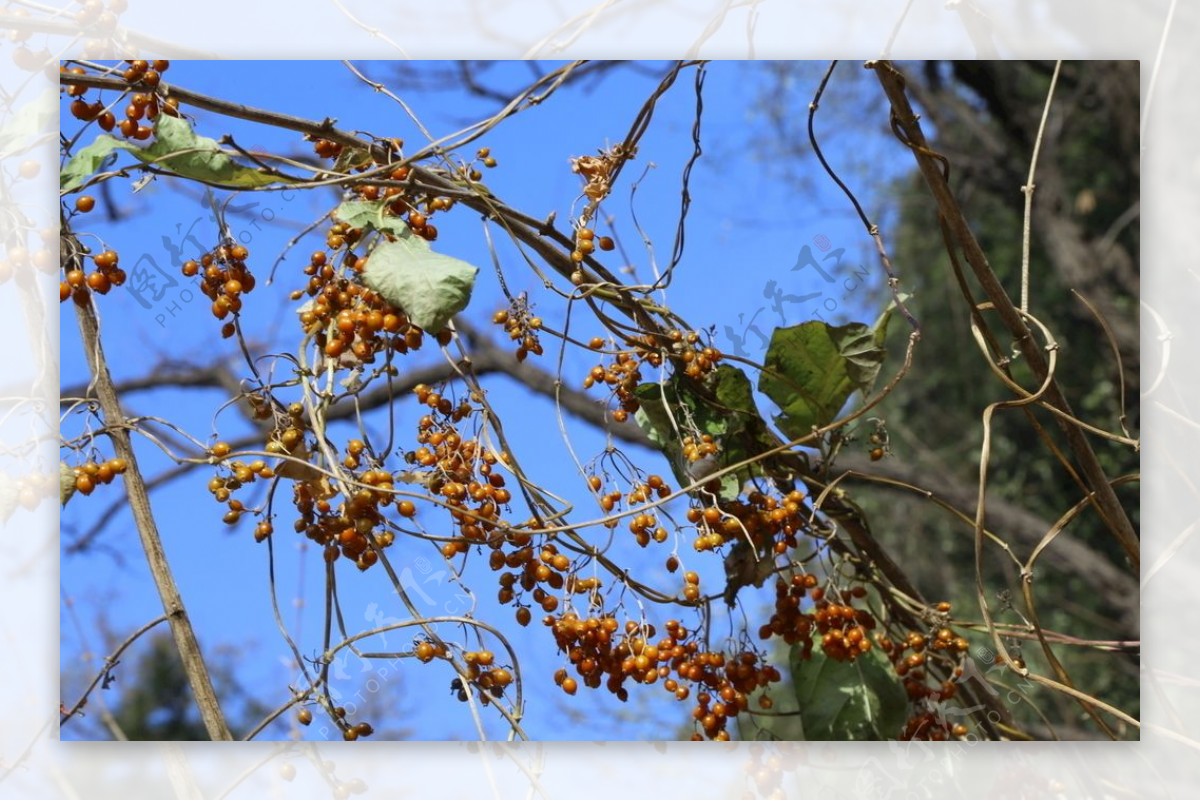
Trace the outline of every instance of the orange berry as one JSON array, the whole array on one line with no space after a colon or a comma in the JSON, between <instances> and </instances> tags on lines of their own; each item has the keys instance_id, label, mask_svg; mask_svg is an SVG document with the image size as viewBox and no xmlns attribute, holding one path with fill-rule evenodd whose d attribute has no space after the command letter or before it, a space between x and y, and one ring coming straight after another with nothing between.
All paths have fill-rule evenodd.
<instances>
[{"instance_id":1,"label":"orange berry","mask_svg":"<svg viewBox=\"0 0 1200 801\"><path fill-rule=\"evenodd\" d=\"M97 268L106 272L114 268L117 264L119 260L119 255L114 251L108 250L94 256L93 260Z\"/></svg>"},{"instance_id":2,"label":"orange berry","mask_svg":"<svg viewBox=\"0 0 1200 801\"><path fill-rule=\"evenodd\" d=\"M106 294L111 289L112 283L108 276L100 272L93 272L87 276L86 283L91 289L100 294Z\"/></svg>"}]
</instances>

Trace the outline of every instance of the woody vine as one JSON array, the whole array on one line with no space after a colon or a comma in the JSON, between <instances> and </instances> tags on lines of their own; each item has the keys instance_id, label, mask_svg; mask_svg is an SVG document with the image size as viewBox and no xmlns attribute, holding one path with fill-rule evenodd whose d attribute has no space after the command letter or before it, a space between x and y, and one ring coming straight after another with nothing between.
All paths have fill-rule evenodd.
<instances>
[{"instance_id":1,"label":"woody vine","mask_svg":"<svg viewBox=\"0 0 1200 801\"><path fill-rule=\"evenodd\" d=\"M64 420L85 420L81 434L63 438L63 504L98 503L119 479L210 738L255 737L285 714L308 726L320 714L348 741L370 736L379 722L355 717L339 701L331 665L342 651L449 668L454 693L476 720L497 715L513 738L531 738L525 711L545 699L530 693L512 627L540 627L563 659L552 682L567 697L599 691L622 703L638 693L665 693L678 701L692 738L722 740L796 717L807 739L1024 739L1032 737L973 664L970 636L994 646L1004 673L1072 697L1098 729L1109 734L1138 721L1072 682L1053 655L1058 639L1041 628L1030 588L1021 626L999 620L978 564L976 608L919 593L855 499L872 477L839 466L844 449L861 448L874 463L892 454L881 404L911 370L922 332L880 230L822 153L814 122L832 67L808 110L811 145L874 241L891 300L872 321L835 325L817 319L773 330L762 364L723 353L709 335L670 309L665 288L689 280L685 256L689 173L701 155L704 62L677 62L666 69L619 143L563 156L580 187L569 219L537 218L507 204L483 179L504 161L485 144L489 130L562 92L585 63L566 64L540 77L489 118L415 148L395 138L340 130L333 122L248 107L171 84L167 61L131 60L120 64L67 62L59 76L72 118L63 124L61 302L74 313L92 374L84 393L64 393ZM103 304L131 280L94 219L95 196L147 179L204 186L216 220L209 248L183 261L180 276L197 281L214 318L204 340L225 343L243 357L227 407L251 420L257 434L232 440L127 417L105 361ZM141 474L132 435L177 463L171 478L203 474L213 501L211 517L272 550L293 537L310 541L325 577L325 625L316 659L289 640L304 680L250 731L231 733L162 545L153 510L154 479ZM1083 432L1136 447L1137 441L1078 419L1054 379L1055 345L1050 328L1015 306L991 273L949 186L950 163L925 141L897 67L870 63L889 102L897 147L914 159L930 186L948 252L966 262L988 299L965 298L981 348L1009 393L987 412L1038 404L1056 415L1087 495L1137 571L1137 538ZM616 266L622 250L609 209L663 97L688 90L696 97L695 120L672 253L649 282L626 281ZM577 474L566 479L590 495L593 509L573 508L563 488L538 479L537 453L521 453L505 434L506 411L489 398L488 376L506 372L610 436L603 453L575 455ZM324 238L299 270L238 242L223 219L230 202L249 193L331 191L341 193L308 236ZM415 603L392 558L398 544L432 547L468 594L493 594L506 615L428 614ZM483 328L472 295L482 267L445 254L438 226L454 215L482 216L487 236L511 240L525 264L493 265L507 302ZM346 629L337 611L337 586L382 571L394 593L393 623L361 632ZM228 135L202 130L188 110L199 110L292 132L312 149L312 163L244 147ZM287 348L264 353L241 330L266 279L292 286ZM946 508L976 540L978 553L1005 536L985 526L983 472L977 509ZM553 356L568 349L591 353L595 364L585 375L561 374ZM1030 390L1010 378L1006 341L1014 342L1037 380ZM1007 646L1015 636L1037 644L1052 668L1043 675ZM348 439L331 433L331 426L370 412L387 420ZM621 441L661 450L658 464L638 464L622 452ZM413 645L381 653L365 645L388 632L401 632ZM774 593L763 619L743 601L750 587ZM406 110L403 98L349 64L353 75ZM618 537L632 539L642 554L631 563L612 546ZM560 330L542 318L550 303L569 310ZM1009 556L1029 574L1039 552ZM87 693L63 714L64 727L86 706ZM411 369L410 361L432 351L443 358ZM649 579L651 561L671 580ZM888 360L889 331L901 357ZM761 400L779 409L764 417Z\"/></svg>"}]
</instances>

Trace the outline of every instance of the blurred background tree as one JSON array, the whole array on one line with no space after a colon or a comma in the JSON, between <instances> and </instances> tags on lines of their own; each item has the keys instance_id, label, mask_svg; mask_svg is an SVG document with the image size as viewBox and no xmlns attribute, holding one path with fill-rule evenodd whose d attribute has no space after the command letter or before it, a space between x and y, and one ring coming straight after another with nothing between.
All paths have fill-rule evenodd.
<instances>
[{"instance_id":1,"label":"blurred background tree","mask_svg":"<svg viewBox=\"0 0 1200 801\"><path fill-rule=\"evenodd\" d=\"M1132 61L1063 63L1037 165L1032 223L1030 312L1049 326L1060 347L1058 378L1080 418L1106 430L1139 429L1139 63ZM901 172L862 159L842 174L873 215L880 215L884 239L924 332L912 371L879 409L890 434L892 455L874 463L860 450L846 452L838 464L928 489L968 513L976 506L982 410L997 398L996 383L972 340L970 318L940 231L936 209L909 153L898 143L893 157ZM908 91L932 146L950 161L950 181L996 274L1015 300L1019 295L1024 194L1035 137L1053 71L1054 62L932 62L904 66ZM1037 565L1044 628L1109 642L1125 656L1116 660L1105 649L1059 648L1057 654L1076 683L1136 717L1139 703L1139 598L1136 574L1098 516L1090 509L1072 521ZM1080 487L1051 457L1039 437L1044 434L1066 453L1061 431L1047 412L1036 410L1041 435L1018 412L996 415L992 431L987 524L1011 536L1009 542L1023 561L1058 516L1081 499ZM912 492L878 486L854 495L876 532L927 598L949 600L957 611L976 607L972 563L974 550L971 528ZM771 147L790 147L790 178L801 192L823 177L812 169L804 115L794 113L812 99L794 64L777 65L775 84L759 102L772 127ZM853 65L841 65L817 119L818 134L862 114L860 103L883 104L874 75ZM1040 690L1014 711L1032 731L1069 738L1102 736L1098 733L1046 725L1041 717L1067 722L1079 713L1074 700ZM1131 449L1095 436L1092 445L1110 478L1138 472L1139 454ZM1021 576L999 553L987 562L986 586L999 598L1019 599ZM1139 526L1138 483L1117 489L1135 527ZM1018 647L1031 668L1047 670L1036 641ZM1026 387L1034 386L1019 359L1013 371ZM892 336L893 356L903 355L903 336ZM1020 624L1021 616L1008 608L1000 621ZM1120 368L1109 345L1110 334L1120 352ZM776 732L785 740L795 733L782 724Z\"/></svg>"}]
</instances>

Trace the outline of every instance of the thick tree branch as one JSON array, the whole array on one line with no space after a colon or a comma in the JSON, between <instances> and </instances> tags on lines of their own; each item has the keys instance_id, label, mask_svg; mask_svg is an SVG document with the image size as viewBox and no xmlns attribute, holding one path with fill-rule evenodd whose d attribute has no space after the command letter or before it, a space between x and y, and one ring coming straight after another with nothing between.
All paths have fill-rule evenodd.
<instances>
[{"instance_id":1,"label":"thick tree branch","mask_svg":"<svg viewBox=\"0 0 1200 801\"><path fill-rule=\"evenodd\" d=\"M874 70L891 104L893 119L914 153L917 163L944 219L973 272L1039 384L1047 379L1048 369L1045 354L989 265L987 258L975 237L952 190L947 182L940 162L930 149L918 120L906 98L904 78L890 62L876 62ZM1137 535L1124 508L1117 497L1084 432L1078 426L1056 418L1076 458L1089 490L1095 494L1095 503L1108 529L1125 552L1135 574L1140 568L1140 547ZM1075 416L1056 379L1050 378L1044 400L1069 416Z\"/></svg>"},{"instance_id":2,"label":"thick tree branch","mask_svg":"<svg viewBox=\"0 0 1200 801\"><path fill-rule=\"evenodd\" d=\"M129 432L122 424L126 419L110 375L100 339L98 321L89 295L75 305L83 346L99 401L117 457L125 459L128 467L124 475L124 482L131 512L182 663L208 734L212 740L231 740L232 736L226 723L199 645L168 561L151 507L149 494L138 466ZM65 217L62 221L64 251L62 255L66 270L81 269L83 248L68 229Z\"/></svg>"},{"instance_id":3,"label":"thick tree branch","mask_svg":"<svg viewBox=\"0 0 1200 801\"><path fill-rule=\"evenodd\" d=\"M522 362L460 318L455 324L467 341L471 368L476 376L498 373L506 375L523 386L556 402L564 411L624 442L653 449L658 448L634 422L615 422L607 412L605 404L582 391L565 386L550 372L529 361ZM239 380L225 364L191 365L174 363L154 369L146 375L126 380L114 386L119 395L175 387L221 389L233 396L242 391ZM419 384L434 385L457 378L458 372L445 361L407 369L388 384L373 386L356 398L356 403L340 403L329 410L327 420L348 419L359 413L390 404L397 398L409 394ZM74 384L61 389L61 403L66 404L77 398L96 397L85 384Z\"/></svg>"}]
</instances>

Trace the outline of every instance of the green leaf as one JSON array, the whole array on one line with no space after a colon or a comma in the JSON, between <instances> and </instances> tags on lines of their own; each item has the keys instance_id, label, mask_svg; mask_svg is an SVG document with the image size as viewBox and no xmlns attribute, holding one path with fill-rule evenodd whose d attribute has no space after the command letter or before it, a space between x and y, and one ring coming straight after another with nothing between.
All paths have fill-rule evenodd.
<instances>
[{"instance_id":1,"label":"green leaf","mask_svg":"<svg viewBox=\"0 0 1200 801\"><path fill-rule=\"evenodd\" d=\"M381 243L370 253L363 276L364 283L393 305L403 309L412 322L433 334L444 328L449 319L468 305L478 268L462 260L434 252L426 241L407 230L394 241Z\"/></svg>"},{"instance_id":2,"label":"green leaf","mask_svg":"<svg viewBox=\"0 0 1200 801\"><path fill-rule=\"evenodd\" d=\"M883 337L888 319L886 312L875 329L859 322L833 327L821 321L811 321L794 326L775 329L766 355L764 371L760 374L759 389L776 403L783 412L774 419L787 436L794 439L810 433L813 427L822 427L832 422L855 389L867 395L872 389L884 359Z\"/></svg>"},{"instance_id":3,"label":"green leaf","mask_svg":"<svg viewBox=\"0 0 1200 801\"><path fill-rule=\"evenodd\" d=\"M82 185L98 170L111 153L118 149L131 150L132 146L107 134L101 134L90 144L77 152L60 171L60 191L70 192Z\"/></svg>"},{"instance_id":4,"label":"green leaf","mask_svg":"<svg viewBox=\"0 0 1200 801\"><path fill-rule=\"evenodd\" d=\"M679 484L684 486L694 483L688 472L689 464L683 454L681 437L692 431L711 435L720 442L728 428L729 420L715 414L709 405L677 376L672 375L665 383L642 383L633 391L640 403L635 415L635 420L652 441L662 449ZM740 493L742 478L734 474L722 476L718 495L724 499L732 499ZM720 467L729 462L718 461Z\"/></svg>"},{"instance_id":5,"label":"green leaf","mask_svg":"<svg viewBox=\"0 0 1200 801\"><path fill-rule=\"evenodd\" d=\"M208 137L198 136L184 118L160 114L156 119L155 127L156 141L147 148L133 150L134 154L143 161L169 170L183 177L242 188L250 188L267 185L282 180L277 177L239 164L222 151L217 141Z\"/></svg>"},{"instance_id":6,"label":"green leaf","mask_svg":"<svg viewBox=\"0 0 1200 801\"><path fill-rule=\"evenodd\" d=\"M196 135L186 120L160 113L155 122L156 141L147 147L139 147L106 134L101 134L90 144L78 152L60 172L60 190L65 193L76 189L100 168L106 158L116 150L128 151L141 161L174 173L182 177L234 188L256 188L289 180L238 163L221 149L216 140Z\"/></svg>"},{"instance_id":7,"label":"green leaf","mask_svg":"<svg viewBox=\"0 0 1200 801\"><path fill-rule=\"evenodd\" d=\"M366 201L356 200L343 202L332 212L335 218L355 228L370 228L400 237L407 236L410 232L409 226L400 218L393 215L385 215L384 208L392 202L388 199L376 201Z\"/></svg>"},{"instance_id":8,"label":"green leaf","mask_svg":"<svg viewBox=\"0 0 1200 801\"><path fill-rule=\"evenodd\" d=\"M800 659L801 646L792 646L790 660L793 683L806 741L858 741L895 739L903 729L908 713L907 696L886 658L877 648L862 654L853 662L840 662L829 658L817 647L809 659Z\"/></svg>"},{"instance_id":9,"label":"green leaf","mask_svg":"<svg viewBox=\"0 0 1200 801\"><path fill-rule=\"evenodd\" d=\"M694 483L688 472L688 464L683 457L680 432L698 431L713 436L721 446L716 465L721 468L743 461L778 444L771 435L754 402L752 384L743 371L728 365L720 365L701 385L675 375L663 383L643 383L634 390L640 404L634 418L651 439L664 450L677 480L685 485ZM721 477L718 495L726 501L738 496L744 483L753 477L764 475L762 464L756 464Z\"/></svg>"},{"instance_id":10,"label":"green leaf","mask_svg":"<svg viewBox=\"0 0 1200 801\"><path fill-rule=\"evenodd\" d=\"M753 396L753 385L742 370L728 365L720 365L714 373L715 379L714 391L718 404L715 410L726 422L726 432L722 442L725 464L738 463L783 444L770 430L758 409ZM771 477L786 478L793 476L799 468L799 455L785 452L768 457L748 470L744 478L766 475Z\"/></svg>"},{"instance_id":11,"label":"green leaf","mask_svg":"<svg viewBox=\"0 0 1200 801\"><path fill-rule=\"evenodd\" d=\"M726 365L719 365L715 371L714 393L718 401L733 418L727 424L737 430L743 430L752 424L759 415L753 396L753 388L749 379L741 369Z\"/></svg>"}]
</instances>

